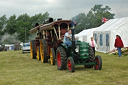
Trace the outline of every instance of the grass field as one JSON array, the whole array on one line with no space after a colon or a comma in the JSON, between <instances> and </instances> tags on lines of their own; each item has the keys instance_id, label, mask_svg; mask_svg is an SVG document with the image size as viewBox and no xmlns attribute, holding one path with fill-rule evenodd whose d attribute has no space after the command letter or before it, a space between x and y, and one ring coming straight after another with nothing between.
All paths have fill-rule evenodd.
<instances>
[{"instance_id":1,"label":"grass field","mask_svg":"<svg viewBox=\"0 0 128 85\"><path fill-rule=\"evenodd\" d=\"M94 68L88 69L83 66L77 66L75 67L75 71L74 73L70 73L67 68L67 70L57 70L57 66L50 65L50 63L42 63L42 62L35 59L31 59L30 57L30 53L24 54L23 55L21 51L10 51L6 52L0 52L0 85L128 85L128 56L122 56L122 58L119 58L118 55L110 55L102 53L98 53L98 52L95 54L103 56L102 57L102 71L94 70Z\"/></svg>"}]
</instances>

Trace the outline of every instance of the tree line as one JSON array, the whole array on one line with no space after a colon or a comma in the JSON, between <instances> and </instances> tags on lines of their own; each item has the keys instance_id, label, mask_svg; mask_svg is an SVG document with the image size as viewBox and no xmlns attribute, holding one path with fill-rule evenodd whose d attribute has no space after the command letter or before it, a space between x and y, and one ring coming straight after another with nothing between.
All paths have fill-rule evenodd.
<instances>
[{"instance_id":1,"label":"tree line","mask_svg":"<svg viewBox=\"0 0 128 85\"><path fill-rule=\"evenodd\" d=\"M114 14L110 12L111 10L112 9L108 6L103 7L103 5L99 4L101 5L96 5L92 8L91 9L87 14L83 13L81 13L72 18L72 20L76 22L77 24L76 29L76 33L78 33L83 30L85 29L94 28L99 26L103 24L102 20L102 16L103 17L107 19L113 19L115 15L116 14Z\"/></svg>"},{"instance_id":2,"label":"tree line","mask_svg":"<svg viewBox=\"0 0 128 85\"><path fill-rule=\"evenodd\" d=\"M3 15L1 18L0 16L0 40L1 40L3 35L8 34L10 34L10 37L12 38L11 36L16 35L14 36L16 40L18 40L22 42L25 42L25 37L27 41L28 39L29 41L29 36L31 35L29 31L31 29L35 26L35 23L39 22L37 23L42 24L45 20L49 18L49 13L47 12L43 13L45 14L39 13L40 14L35 14L35 15L30 17L28 14L24 14L20 15L17 17L15 14L11 16L7 19L6 16L7 15ZM4 41L9 43L11 43L9 42L13 43L12 39L8 38L8 39Z\"/></svg>"},{"instance_id":3,"label":"tree line","mask_svg":"<svg viewBox=\"0 0 128 85\"><path fill-rule=\"evenodd\" d=\"M25 14L19 15L18 18L15 14L11 16L8 18L4 15L0 17L0 43L12 43L15 41L11 41L14 39L10 39L14 37L11 37L7 39L3 41L5 42L1 42L1 40L3 36L3 35L8 34L11 36L15 35L15 39L21 41L21 42L25 42L25 40L29 40L29 39L31 35L29 31L29 30L33 28L37 22L40 24L41 24L47 19L50 17L48 12L44 12L46 13L41 14L43 13L36 14L33 16L28 15L27 13ZM81 13L71 18L71 20L75 21L77 24L76 29L75 27L75 32L78 33L83 30L86 29L97 27L101 25L102 23L103 25L102 21L102 17L104 17L108 19L113 19L115 15L116 14L111 13L111 8L108 6L103 7L103 5L95 5L87 14L83 13Z\"/></svg>"}]
</instances>

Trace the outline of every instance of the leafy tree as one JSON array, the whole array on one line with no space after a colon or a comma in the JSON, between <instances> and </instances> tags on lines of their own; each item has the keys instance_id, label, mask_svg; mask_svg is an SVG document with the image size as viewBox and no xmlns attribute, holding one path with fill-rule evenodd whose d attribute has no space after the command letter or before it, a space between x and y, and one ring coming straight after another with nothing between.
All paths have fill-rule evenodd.
<instances>
[{"instance_id":1,"label":"leafy tree","mask_svg":"<svg viewBox=\"0 0 128 85\"><path fill-rule=\"evenodd\" d=\"M25 41L28 40L28 37L30 33L29 32L29 31L32 27L30 23L30 16L26 14L25 14L18 16L16 24L16 29L17 27L16 31L18 34L18 39L23 42L27 42Z\"/></svg>"},{"instance_id":2,"label":"leafy tree","mask_svg":"<svg viewBox=\"0 0 128 85\"><path fill-rule=\"evenodd\" d=\"M7 20L6 15L2 15L4 16L0 17L0 31L3 31L5 28Z\"/></svg>"},{"instance_id":3,"label":"leafy tree","mask_svg":"<svg viewBox=\"0 0 128 85\"><path fill-rule=\"evenodd\" d=\"M77 24L76 29L75 27L76 31L74 32L79 32L83 30L86 26L85 22L86 24L87 22L87 18L85 14L84 13L80 13L80 14L72 18L72 20L76 22Z\"/></svg>"},{"instance_id":4,"label":"leafy tree","mask_svg":"<svg viewBox=\"0 0 128 85\"><path fill-rule=\"evenodd\" d=\"M23 14L18 16L17 18L16 15L10 16L8 20L7 19L7 23L6 27L5 32L12 35L15 33L17 33L18 34L16 39L18 39L23 42L29 41L29 38L31 35L29 30L33 28L35 26L35 22L36 23L42 24L45 20L49 18L49 13L47 12L43 14L41 13L37 14L31 17L27 14Z\"/></svg>"},{"instance_id":5,"label":"leafy tree","mask_svg":"<svg viewBox=\"0 0 128 85\"><path fill-rule=\"evenodd\" d=\"M2 37L4 35L4 31L6 24L7 20L6 15L2 15L4 16L0 17L0 41Z\"/></svg>"},{"instance_id":6,"label":"leafy tree","mask_svg":"<svg viewBox=\"0 0 128 85\"><path fill-rule=\"evenodd\" d=\"M17 29L16 31L18 34L18 39L23 42L29 41L29 38L31 35L29 30L33 28L34 28L36 22L37 23L41 24L46 20L44 19L48 19L49 15L47 11L46 13L42 14L42 13L37 14L31 17L29 15L25 14L18 16L16 25Z\"/></svg>"},{"instance_id":7,"label":"leafy tree","mask_svg":"<svg viewBox=\"0 0 128 85\"><path fill-rule=\"evenodd\" d=\"M39 13L40 14L35 14L35 15L31 17L30 22L31 20L31 24L34 28L35 24L36 23L43 24L44 21L49 18L49 13L47 12L43 13L45 14Z\"/></svg>"},{"instance_id":8,"label":"leafy tree","mask_svg":"<svg viewBox=\"0 0 128 85\"><path fill-rule=\"evenodd\" d=\"M77 21L76 32L77 33L85 29L87 29L97 27L103 24L102 21L102 17L104 17L108 19L113 19L115 15L116 14L114 14L110 12L111 10L112 9L108 6L103 7L103 5L96 5L92 8L91 9L87 14L86 16L84 13L81 13L72 18L72 21L73 19L76 23Z\"/></svg>"},{"instance_id":9,"label":"leafy tree","mask_svg":"<svg viewBox=\"0 0 128 85\"><path fill-rule=\"evenodd\" d=\"M16 15L15 14L11 16L10 16L8 20L7 19L7 23L5 31L6 33L13 34L15 33L17 28L16 27Z\"/></svg>"},{"instance_id":10,"label":"leafy tree","mask_svg":"<svg viewBox=\"0 0 128 85\"><path fill-rule=\"evenodd\" d=\"M101 5L96 5L92 8L91 9L91 10L94 15L95 19L93 23L96 23L92 26L97 27L99 26L104 23L101 22L102 17L104 17L108 19L113 19L115 15L116 14L110 13L111 9L109 6L102 7L104 6L100 4Z\"/></svg>"}]
</instances>

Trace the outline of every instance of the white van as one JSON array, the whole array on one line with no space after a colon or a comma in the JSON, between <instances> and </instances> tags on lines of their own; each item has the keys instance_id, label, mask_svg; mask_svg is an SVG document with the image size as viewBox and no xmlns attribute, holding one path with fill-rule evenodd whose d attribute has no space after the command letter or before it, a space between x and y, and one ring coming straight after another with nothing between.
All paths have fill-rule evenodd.
<instances>
[{"instance_id":1,"label":"white van","mask_svg":"<svg viewBox=\"0 0 128 85\"><path fill-rule=\"evenodd\" d=\"M30 52L30 42L26 43L23 43L22 53L26 53Z\"/></svg>"}]
</instances>

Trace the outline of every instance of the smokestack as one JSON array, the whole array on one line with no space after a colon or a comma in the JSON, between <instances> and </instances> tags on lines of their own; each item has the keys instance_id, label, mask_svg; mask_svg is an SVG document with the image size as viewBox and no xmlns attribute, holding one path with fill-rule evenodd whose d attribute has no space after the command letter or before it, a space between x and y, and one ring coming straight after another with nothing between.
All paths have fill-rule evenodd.
<instances>
[{"instance_id":1,"label":"smokestack","mask_svg":"<svg viewBox=\"0 0 128 85\"><path fill-rule=\"evenodd\" d=\"M36 27L40 24L36 23L35 26Z\"/></svg>"},{"instance_id":2,"label":"smokestack","mask_svg":"<svg viewBox=\"0 0 128 85\"><path fill-rule=\"evenodd\" d=\"M45 24L53 22L53 18L48 18L50 19L46 19L43 24Z\"/></svg>"},{"instance_id":3,"label":"smokestack","mask_svg":"<svg viewBox=\"0 0 128 85\"><path fill-rule=\"evenodd\" d=\"M62 20L62 18L58 18L57 21Z\"/></svg>"}]
</instances>

